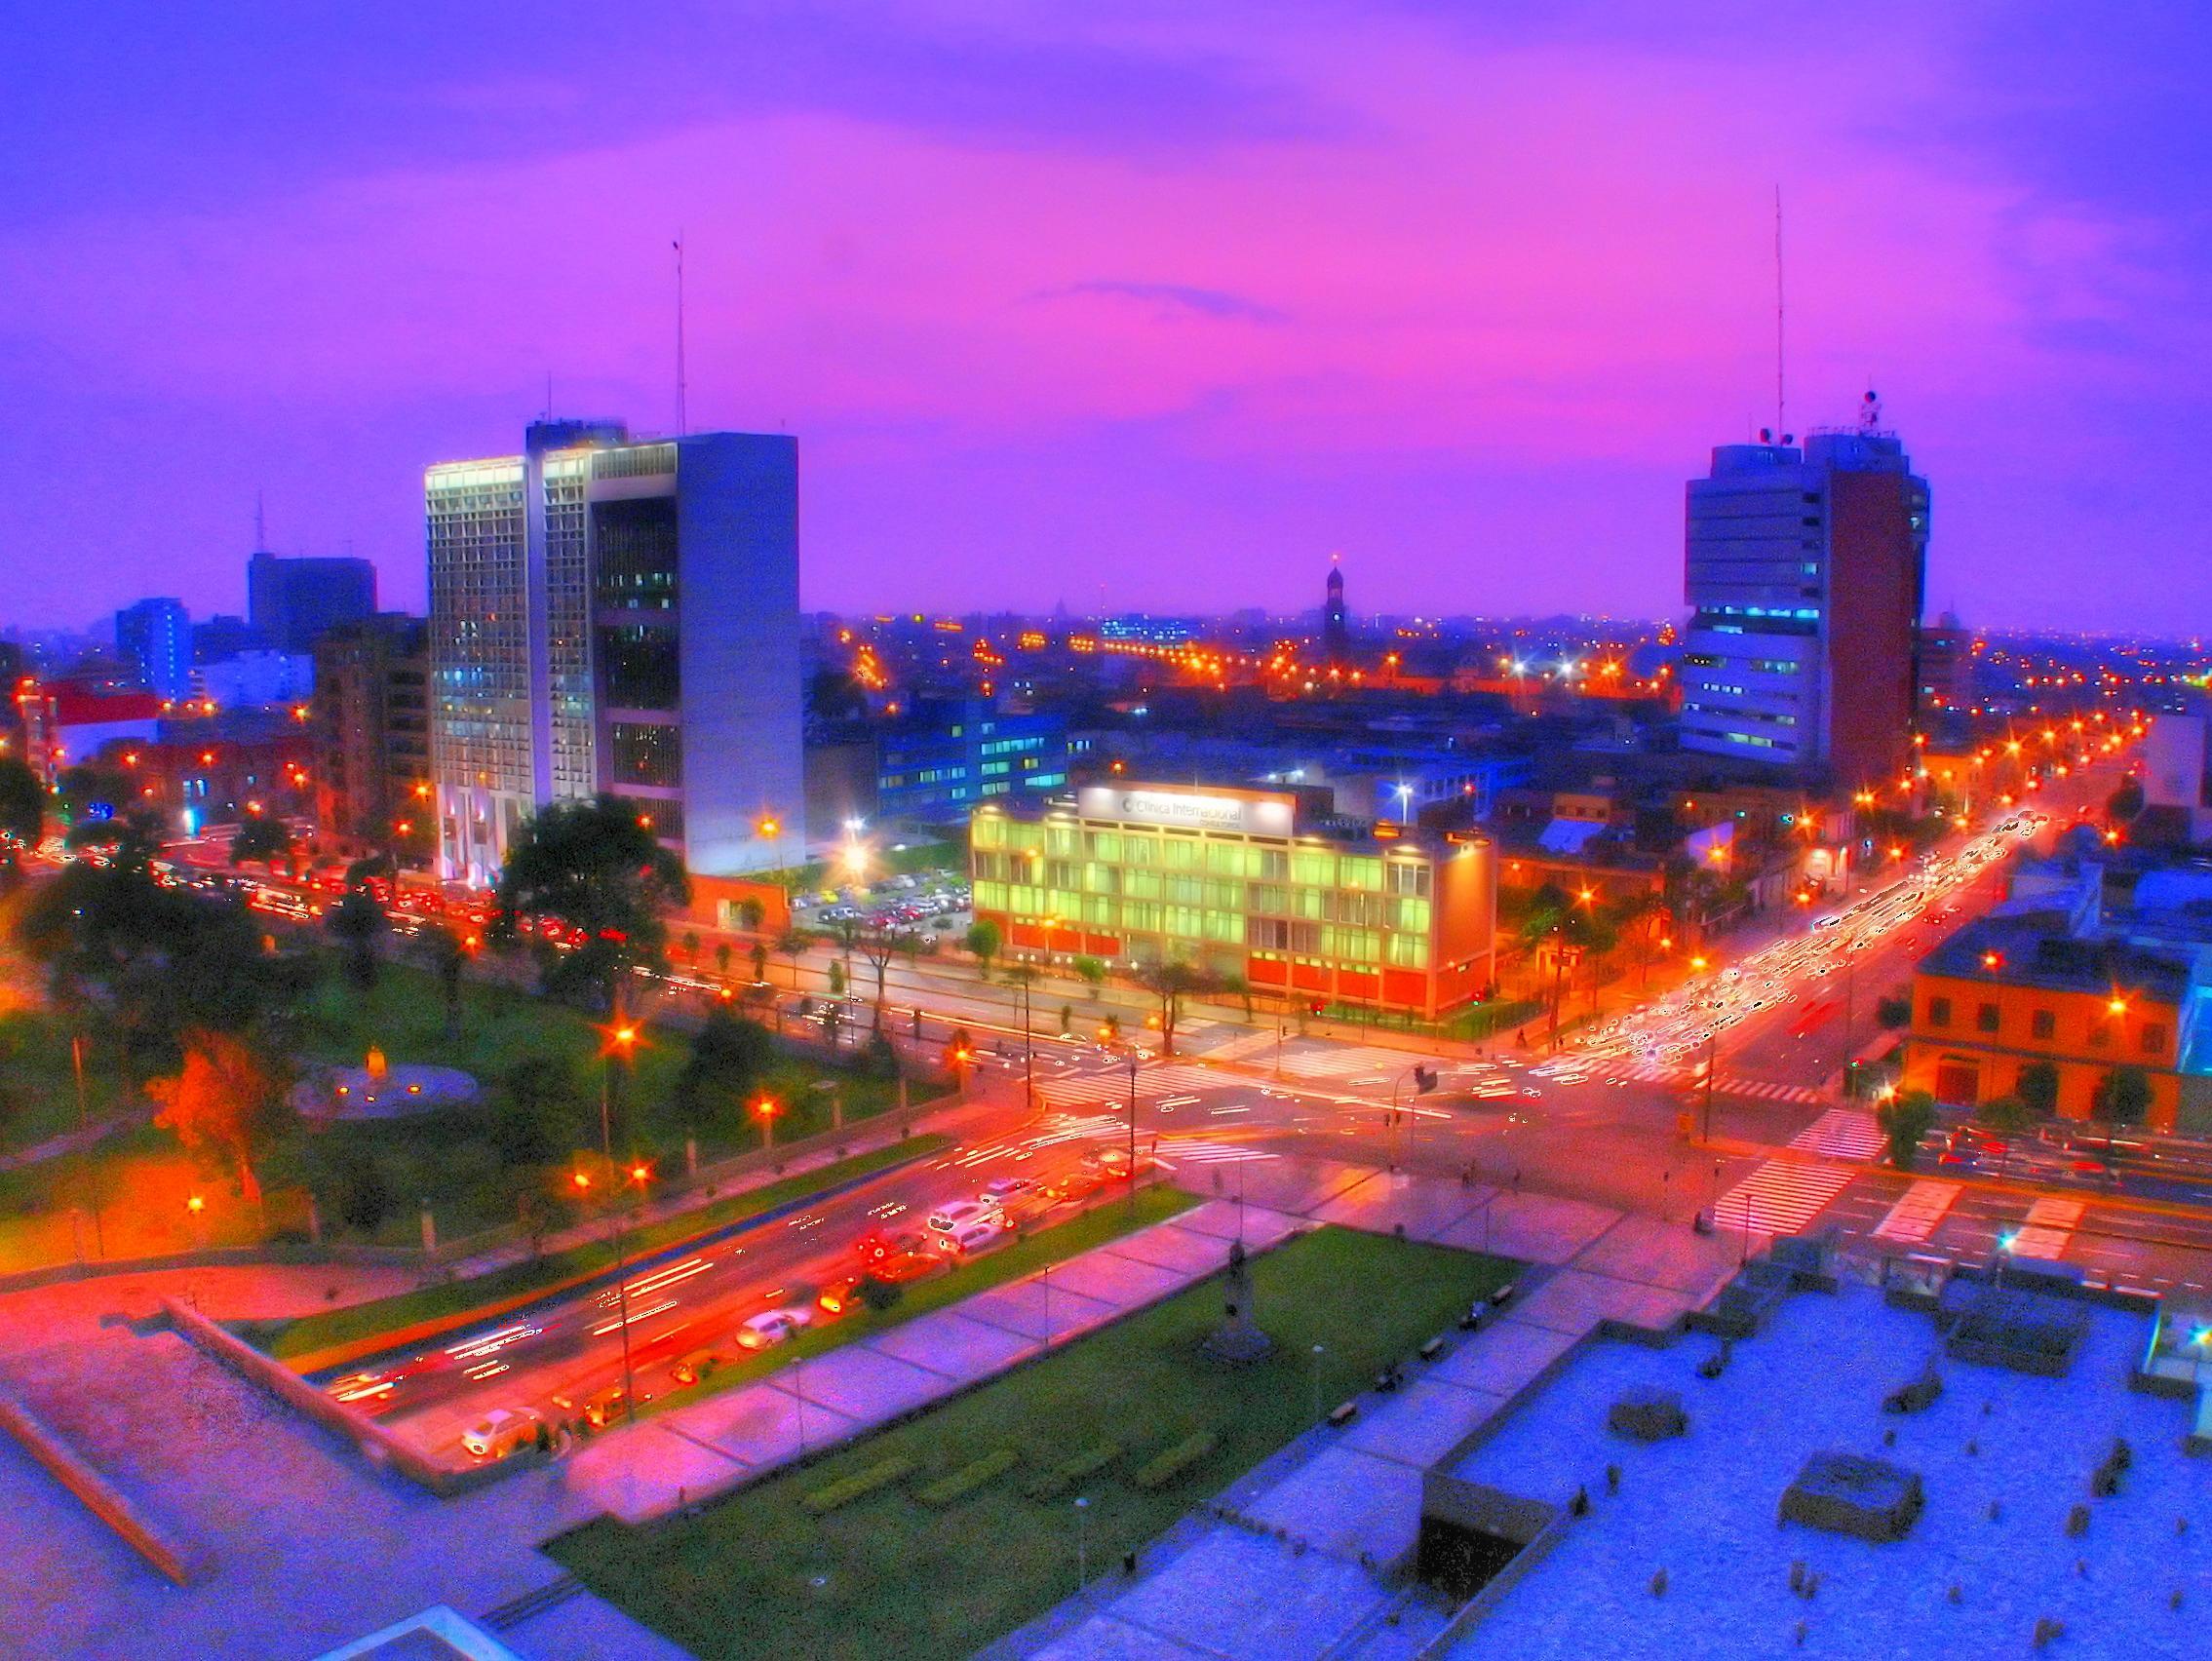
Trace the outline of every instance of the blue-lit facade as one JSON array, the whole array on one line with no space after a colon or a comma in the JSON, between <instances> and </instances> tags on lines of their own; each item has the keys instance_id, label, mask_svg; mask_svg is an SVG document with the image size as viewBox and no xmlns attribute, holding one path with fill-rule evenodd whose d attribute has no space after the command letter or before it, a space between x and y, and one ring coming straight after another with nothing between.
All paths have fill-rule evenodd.
<instances>
[{"instance_id":1,"label":"blue-lit facade","mask_svg":"<svg viewBox=\"0 0 2212 1661\"><path fill-rule=\"evenodd\" d=\"M965 821L974 806L990 799L1063 789L1067 781L1068 748L1065 718L1054 713L1009 713L983 699L940 701L923 699L906 716L884 728L878 738L878 814L929 823Z\"/></svg>"},{"instance_id":2,"label":"blue-lit facade","mask_svg":"<svg viewBox=\"0 0 2212 1661\"><path fill-rule=\"evenodd\" d=\"M115 613L116 639L119 652L136 664L145 688L168 700L182 700L191 691L192 633L187 610L180 600L167 597L143 599Z\"/></svg>"}]
</instances>

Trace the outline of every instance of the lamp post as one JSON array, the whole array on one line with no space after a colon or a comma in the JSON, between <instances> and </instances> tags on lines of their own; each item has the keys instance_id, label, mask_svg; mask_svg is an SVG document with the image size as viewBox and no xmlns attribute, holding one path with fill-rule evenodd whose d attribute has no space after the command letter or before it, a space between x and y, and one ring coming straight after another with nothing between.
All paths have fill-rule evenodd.
<instances>
[{"instance_id":1,"label":"lamp post","mask_svg":"<svg viewBox=\"0 0 2212 1661\"><path fill-rule=\"evenodd\" d=\"M615 1094L614 1078L617 1054L621 1057L622 1064L626 1067L638 1038L637 1028L627 1022L618 1020L611 1027L604 1029L606 1041L602 1047L602 1078L601 1108L602 1156L611 1163L611 1135L612 1100Z\"/></svg>"},{"instance_id":2,"label":"lamp post","mask_svg":"<svg viewBox=\"0 0 2212 1661\"><path fill-rule=\"evenodd\" d=\"M205 1199L195 1192L187 1198L186 1207L193 1228L196 1246L201 1251L207 1250L207 1234L205 1218Z\"/></svg>"},{"instance_id":3,"label":"lamp post","mask_svg":"<svg viewBox=\"0 0 2212 1661\"><path fill-rule=\"evenodd\" d=\"M1138 1075L1142 1058L1139 1049L1133 1043L1128 1050L1129 1087L1127 1136L1128 1163L1126 1173L1130 1211L1135 1212L1137 1183L1136 1143L1138 1101Z\"/></svg>"},{"instance_id":4,"label":"lamp post","mask_svg":"<svg viewBox=\"0 0 2212 1661\"><path fill-rule=\"evenodd\" d=\"M1310 1354L1311 1363L1310 1375L1311 1418L1314 1424L1320 1424L1322 1414L1321 1368L1326 1346L1316 1341L1311 1347Z\"/></svg>"},{"instance_id":5,"label":"lamp post","mask_svg":"<svg viewBox=\"0 0 2212 1661\"><path fill-rule=\"evenodd\" d=\"M772 1157L773 1151L773 1122L782 1109L781 1103L772 1097L763 1094L754 1104L753 1111L760 1125L763 1141L763 1154Z\"/></svg>"},{"instance_id":6,"label":"lamp post","mask_svg":"<svg viewBox=\"0 0 2212 1661\"><path fill-rule=\"evenodd\" d=\"M84 1038L82 1033L72 1033L70 1043L80 1135L88 1129L87 1094L84 1065ZM97 1255L104 1259L102 1210L99 1202L97 1177L90 1184L91 1206L95 1227Z\"/></svg>"},{"instance_id":7,"label":"lamp post","mask_svg":"<svg viewBox=\"0 0 2212 1661\"><path fill-rule=\"evenodd\" d=\"M1088 1496L1077 1496L1072 1504L1076 1525L1077 1581L1077 1596L1081 1597L1087 1589L1087 1542L1085 1526L1090 1502Z\"/></svg>"}]
</instances>

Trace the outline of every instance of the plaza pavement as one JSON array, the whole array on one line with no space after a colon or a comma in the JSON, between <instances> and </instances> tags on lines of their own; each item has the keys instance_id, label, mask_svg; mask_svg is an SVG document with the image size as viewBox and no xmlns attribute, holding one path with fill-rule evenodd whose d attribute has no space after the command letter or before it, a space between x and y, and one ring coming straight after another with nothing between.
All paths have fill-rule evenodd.
<instances>
[{"instance_id":1,"label":"plaza pavement","mask_svg":"<svg viewBox=\"0 0 2212 1661\"><path fill-rule=\"evenodd\" d=\"M1314 1634L1393 1640L1391 1598L1369 1568L1404 1551L1417 1516L1419 1471L1574 1341L1575 1330L1604 1313L1659 1321L1699 1297L1710 1257L1735 1256L1685 1228L1563 1199L1325 1161L1266 1160L1244 1169L1241 1198L1212 1197L1182 1216L734 1390L614 1431L552 1467L523 1471L459 1499L440 1501L292 1414L171 1332L136 1335L125 1319L149 1313L161 1293L187 1294L227 1316L290 1314L391 1288L357 1271L222 1268L119 1278L0 1297L0 1379L208 1565L204 1578L181 1591L163 1579L12 1445L0 1445L0 1501L11 1550L0 1553L0 1605L23 1616L0 1626L0 1655L307 1657L440 1602L480 1619L523 1599L548 1601L500 1634L519 1653L540 1659L676 1656L673 1646L571 1584L536 1544L602 1514L638 1522L732 1488L801 1455L862 1435L1214 1274L1238 1237L1257 1250L1319 1221L1517 1255L1534 1265L1512 1310L1341 1430L1312 1434L1246 1477L1225 1496L1251 1525L1182 1525L1134 1581L1017 1637L1017 1648L1057 1654L1312 1654Z\"/></svg>"},{"instance_id":2,"label":"plaza pavement","mask_svg":"<svg viewBox=\"0 0 2212 1661\"><path fill-rule=\"evenodd\" d=\"M1409 1361L1402 1389L1360 1397L1359 1414L1344 1428L1317 1427L1186 1518L1145 1553L1133 1580L1111 1573L1039 1621L982 1652L988 1661L1113 1661L1129 1657L1233 1657L1268 1661L1412 1656L1448 1617L1384 1580L1385 1571L1415 1544L1424 1469L1509 1404L1603 1319L1662 1328L1708 1297L1737 1267L1741 1243L1694 1234L1687 1225L1555 1197L1349 1167L1254 1170L1245 1191L1321 1220L1521 1257L1533 1265L1513 1301L1474 1333L1454 1333L1435 1362Z\"/></svg>"}]
</instances>

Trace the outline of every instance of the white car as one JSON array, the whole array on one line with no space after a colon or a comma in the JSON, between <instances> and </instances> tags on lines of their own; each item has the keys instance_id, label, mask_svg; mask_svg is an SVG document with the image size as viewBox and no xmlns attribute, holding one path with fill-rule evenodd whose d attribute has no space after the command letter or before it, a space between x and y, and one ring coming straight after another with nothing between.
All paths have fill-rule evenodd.
<instances>
[{"instance_id":1,"label":"white car","mask_svg":"<svg viewBox=\"0 0 2212 1661\"><path fill-rule=\"evenodd\" d=\"M537 1413L524 1409L499 1409L492 1410L463 1431L461 1439L465 1450L475 1458L497 1458L504 1457L535 1442L541 1423Z\"/></svg>"},{"instance_id":2,"label":"white car","mask_svg":"<svg viewBox=\"0 0 2212 1661\"><path fill-rule=\"evenodd\" d=\"M997 1207L984 1200L953 1202L931 1214L926 1220L927 1227L934 1233L951 1236L978 1222L997 1222Z\"/></svg>"},{"instance_id":3,"label":"white car","mask_svg":"<svg viewBox=\"0 0 2212 1661\"><path fill-rule=\"evenodd\" d=\"M980 1197L982 1201L993 1207L1003 1205L1006 1201L1028 1191L1035 1186L1033 1180L1028 1178L1016 1176L997 1178L985 1185Z\"/></svg>"},{"instance_id":4,"label":"white car","mask_svg":"<svg viewBox=\"0 0 2212 1661\"><path fill-rule=\"evenodd\" d=\"M760 1350L785 1342L811 1324L812 1311L804 1306L791 1306L755 1315L741 1323L735 1333L737 1342L746 1349Z\"/></svg>"}]
</instances>

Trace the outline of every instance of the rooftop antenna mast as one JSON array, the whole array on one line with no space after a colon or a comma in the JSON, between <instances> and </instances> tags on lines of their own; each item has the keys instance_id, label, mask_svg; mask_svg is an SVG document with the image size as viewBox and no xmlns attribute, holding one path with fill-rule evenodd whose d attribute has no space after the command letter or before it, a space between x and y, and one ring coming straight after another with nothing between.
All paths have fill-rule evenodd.
<instances>
[{"instance_id":1,"label":"rooftop antenna mast","mask_svg":"<svg viewBox=\"0 0 2212 1661\"><path fill-rule=\"evenodd\" d=\"M257 487L254 520L254 551L259 552L267 550L264 495L263 491Z\"/></svg>"},{"instance_id":2,"label":"rooftop antenna mast","mask_svg":"<svg viewBox=\"0 0 2212 1661\"><path fill-rule=\"evenodd\" d=\"M1786 413L1784 308L1785 297L1782 195L1778 182L1774 190L1774 237L1776 388L1777 411L1775 431L1788 444Z\"/></svg>"},{"instance_id":3,"label":"rooftop antenna mast","mask_svg":"<svg viewBox=\"0 0 2212 1661\"><path fill-rule=\"evenodd\" d=\"M687 434L685 359L684 248L680 229L673 243L676 264L677 332L676 338L677 377L677 427L679 438Z\"/></svg>"}]
</instances>

